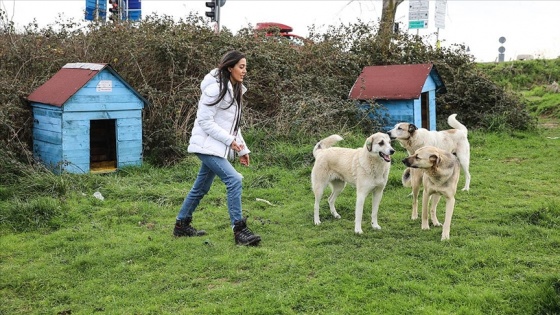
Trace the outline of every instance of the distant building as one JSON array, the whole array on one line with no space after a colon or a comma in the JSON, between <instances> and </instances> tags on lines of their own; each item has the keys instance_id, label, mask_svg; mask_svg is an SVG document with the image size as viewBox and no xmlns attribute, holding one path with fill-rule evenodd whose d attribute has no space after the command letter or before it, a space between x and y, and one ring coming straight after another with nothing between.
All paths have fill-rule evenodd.
<instances>
[{"instance_id":1,"label":"distant building","mask_svg":"<svg viewBox=\"0 0 560 315\"><path fill-rule=\"evenodd\" d=\"M534 56L530 54L520 54L517 56L517 60L533 60L534 58Z\"/></svg>"}]
</instances>

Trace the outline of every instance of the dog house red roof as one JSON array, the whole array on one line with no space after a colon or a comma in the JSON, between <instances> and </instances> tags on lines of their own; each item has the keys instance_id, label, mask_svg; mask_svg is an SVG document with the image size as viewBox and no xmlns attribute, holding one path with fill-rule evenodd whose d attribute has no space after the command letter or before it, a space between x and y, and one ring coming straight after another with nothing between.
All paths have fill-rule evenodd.
<instances>
[{"instance_id":1,"label":"dog house red roof","mask_svg":"<svg viewBox=\"0 0 560 315\"><path fill-rule=\"evenodd\" d=\"M148 102L133 89L126 82L109 64L103 63L69 63L65 65L47 81L30 94L27 98L28 102L35 102L60 107L64 105L72 96L82 88L94 77L103 70L106 69L111 73L118 78L137 96L145 103Z\"/></svg>"},{"instance_id":2,"label":"dog house red roof","mask_svg":"<svg viewBox=\"0 0 560 315\"><path fill-rule=\"evenodd\" d=\"M361 73L355 82L349 94L349 99L362 100L368 100L372 99L383 100L393 100L416 99L420 97L424 85L428 76L432 77L436 84L438 92L444 92L445 87L434 65L432 64L413 64L409 65L396 65L368 66L364 67Z\"/></svg>"}]
</instances>

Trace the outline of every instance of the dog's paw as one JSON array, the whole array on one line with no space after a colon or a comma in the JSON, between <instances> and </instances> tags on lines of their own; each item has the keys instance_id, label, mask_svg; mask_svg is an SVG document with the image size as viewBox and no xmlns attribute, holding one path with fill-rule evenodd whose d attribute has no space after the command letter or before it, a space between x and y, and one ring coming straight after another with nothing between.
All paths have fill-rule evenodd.
<instances>
[{"instance_id":1,"label":"dog's paw","mask_svg":"<svg viewBox=\"0 0 560 315\"><path fill-rule=\"evenodd\" d=\"M363 234L363 231L360 229L355 229L355 234L359 235Z\"/></svg>"},{"instance_id":2,"label":"dog's paw","mask_svg":"<svg viewBox=\"0 0 560 315\"><path fill-rule=\"evenodd\" d=\"M320 225L321 223L321 221L319 220L314 220L314 224L316 225Z\"/></svg>"},{"instance_id":3,"label":"dog's paw","mask_svg":"<svg viewBox=\"0 0 560 315\"><path fill-rule=\"evenodd\" d=\"M421 228L423 229L421 230L429 230L430 229L429 225L425 225L423 224Z\"/></svg>"},{"instance_id":4,"label":"dog's paw","mask_svg":"<svg viewBox=\"0 0 560 315\"><path fill-rule=\"evenodd\" d=\"M432 222L432 223L434 227L439 227L443 225L439 222L437 220L436 222Z\"/></svg>"},{"instance_id":5,"label":"dog's paw","mask_svg":"<svg viewBox=\"0 0 560 315\"><path fill-rule=\"evenodd\" d=\"M332 215L334 216L333 217L336 219L340 219L342 217L337 213Z\"/></svg>"},{"instance_id":6,"label":"dog's paw","mask_svg":"<svg viewBox=\"0 0 560 315\"><path fill-rule=\"evenodd\" d=\"M415 215L411 215L411 220L417 220L418 219L418 215L417 214Z\"/></svg>"},{"instance_id":7,"label":"dog's paw","mask_svg":"<svg viewBox=\"0 0 560 315\"><path fill-rule=\"evenodd\" d=\"M446 235L442 234L441 241L445 241L450 239L450 238L449 234Z\"/></svg>"},{"instance_id":8,"label":"dog's paw","mask_svg":"<svg viewBox=\"0 0 560 315\"><path fill-rule=\"evenodd\" d=\"M379 224L371 223L373 229L376 230L381 230L381 226L377 225Z\"/></svg>"}]
</instances>

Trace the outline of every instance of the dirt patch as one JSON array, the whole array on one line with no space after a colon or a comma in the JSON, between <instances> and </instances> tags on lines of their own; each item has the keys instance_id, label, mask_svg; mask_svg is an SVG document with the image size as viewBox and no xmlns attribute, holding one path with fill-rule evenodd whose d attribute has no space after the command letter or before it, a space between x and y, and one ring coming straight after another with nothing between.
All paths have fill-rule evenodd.
<instances>
[{"instance_id":1,"label":"dirt patch","mask_svg":"<svg viewBox=\"0 0 560 315\"><path fill-rule=\"evenodd\" d=\"M557 129L558 127L558 122L545 122L543 123L539 123L539 126L545 128L553 129Z\"/></svg>"},{"instance_id":2,"label":"dirt patch","mask_svg":"<svg viewBox=\"0 0 560 315\"><path fill-rule=\"evenodd\" d=\"M538 126L543 128L554 129L558 129L559 127L559 120L554 118L548 117L539 117L539 119Z\"/></svg>"}]
</instances>

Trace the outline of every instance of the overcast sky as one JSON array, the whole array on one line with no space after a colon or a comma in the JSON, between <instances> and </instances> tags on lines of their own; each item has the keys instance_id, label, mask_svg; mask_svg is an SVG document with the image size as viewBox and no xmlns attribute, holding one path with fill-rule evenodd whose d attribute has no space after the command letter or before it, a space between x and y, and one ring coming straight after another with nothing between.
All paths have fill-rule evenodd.
<instances>
[{"instance_id":1,"label":"overcast sky","mask_svg":"<svg viewBox=\"0 0 560 315\"><path fill-rule=\"evenodd\" d=\"M530 54L537 58L556 58L560 56L560 33L558 29L560 10L560 1L516 0L448 0L445 12L444 27L439 29L439 37L445 47L454 43L467 45L477 61L488 62L497 60L500 46L505 48L505 60L511 60L522 54ZM312 1L298 0L227 0L221 11L221 25L235 32L241 28L261 22L278 22L292 26L296 35L308 36L308 26L314 24L319 32L326 31L329 25L346 24L357 19L367 22L377 22L381 16L382 0L316 0ZM60 14L65 19L83 20L86 0L0 0L0 7L17 26L26 25L36 19L40 26L54 23ZM202 15L207 10L204 0L142 0L142 16L154 13L176 17L185 17L191 12ZM434 25L435 7L435 0L429 0L428 28L408 31L423 36L428 36L428 42L435 44L437 30ZM409 21L409 6L411 2L407 0L398 7L396 19L404 29L408 29ZM502 45L499 41L500 36L507 40Z\"/></svg>"}]
</instances>

